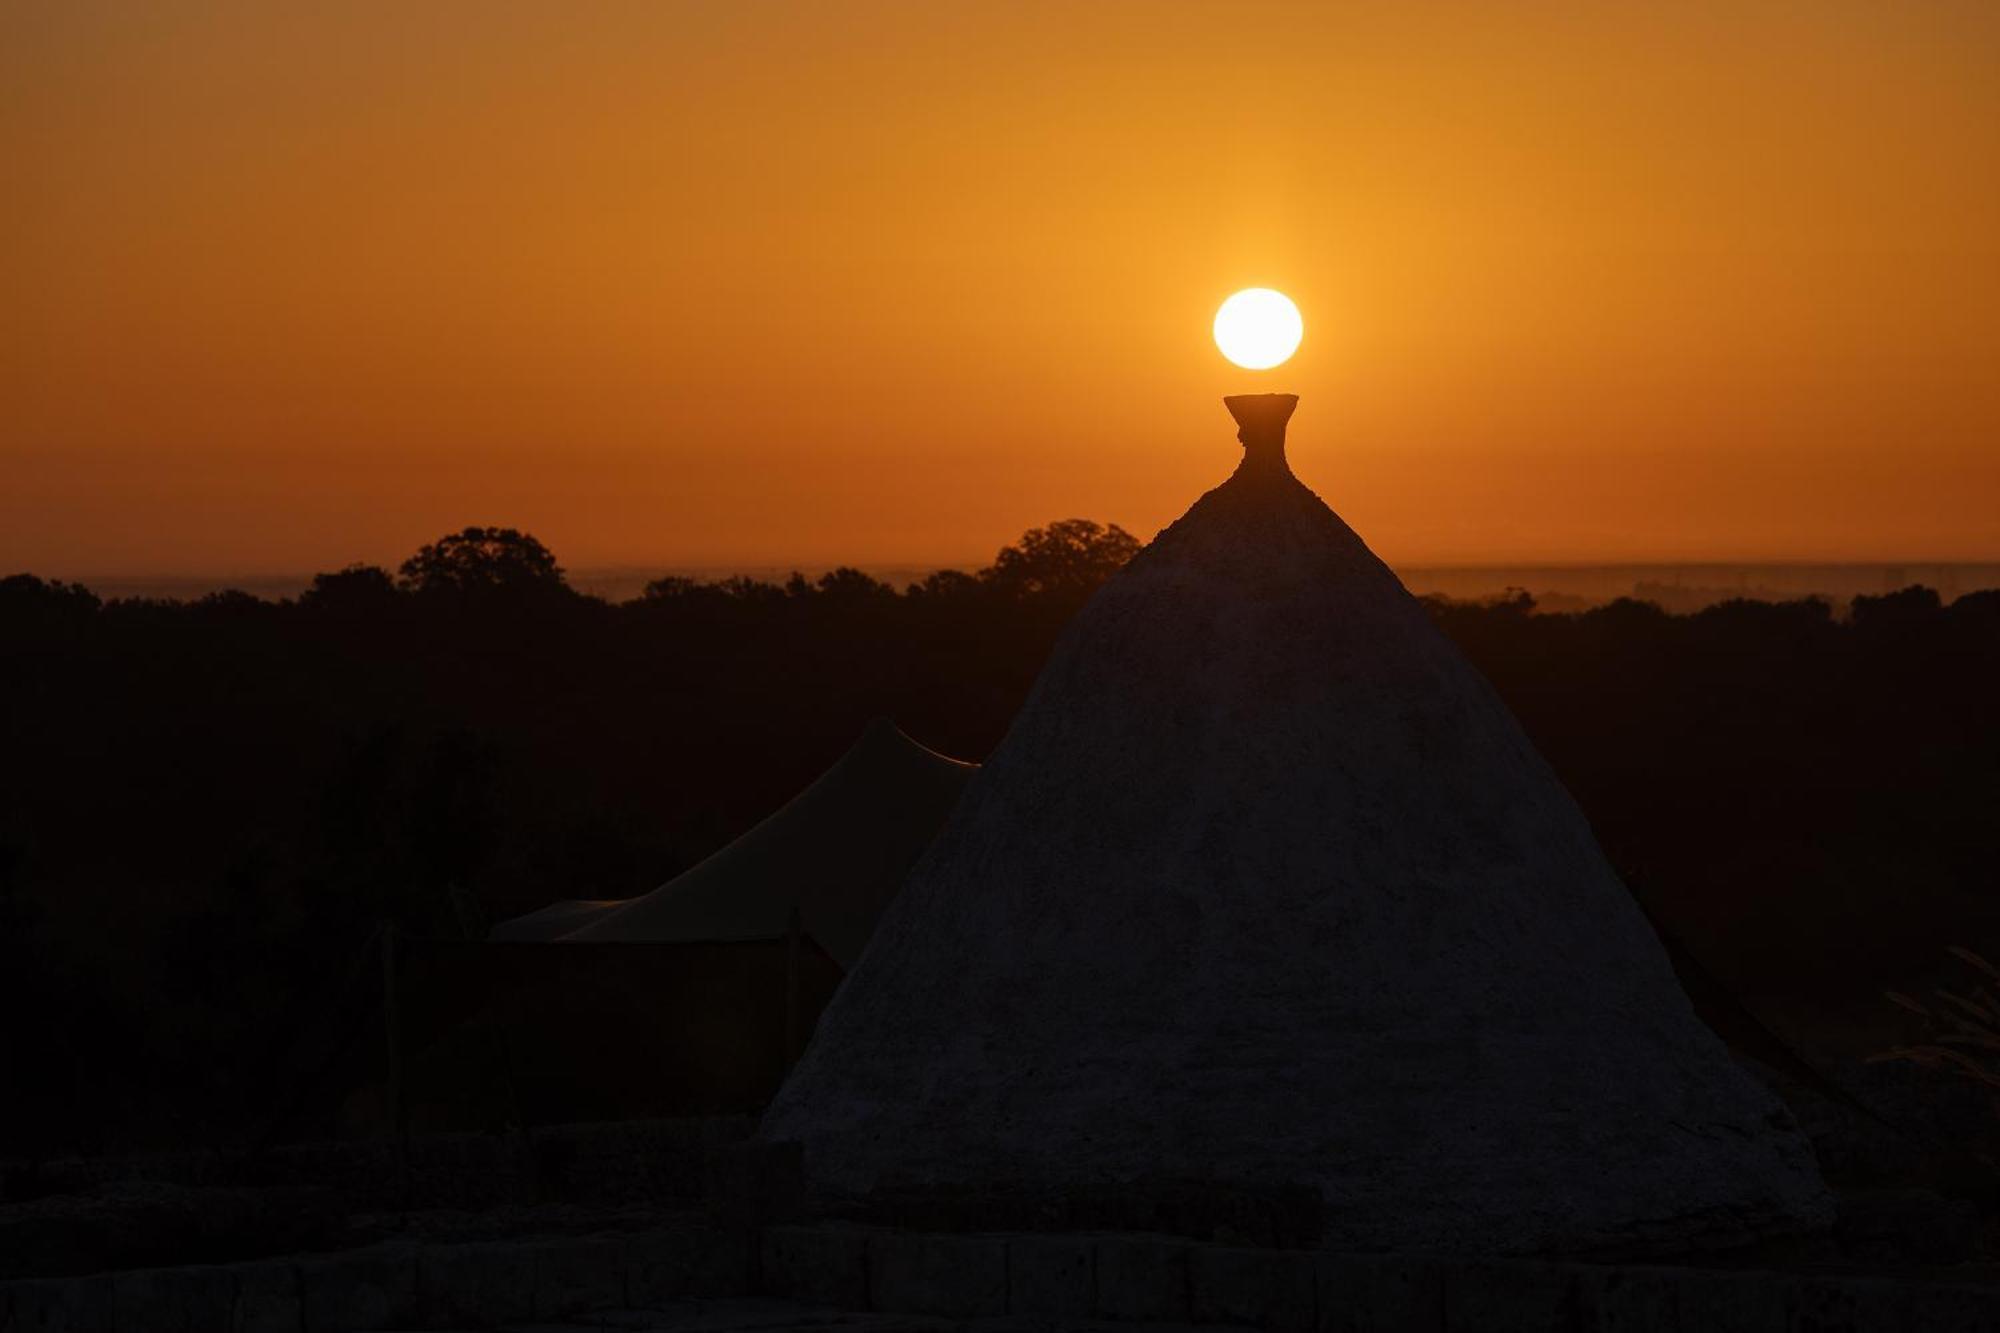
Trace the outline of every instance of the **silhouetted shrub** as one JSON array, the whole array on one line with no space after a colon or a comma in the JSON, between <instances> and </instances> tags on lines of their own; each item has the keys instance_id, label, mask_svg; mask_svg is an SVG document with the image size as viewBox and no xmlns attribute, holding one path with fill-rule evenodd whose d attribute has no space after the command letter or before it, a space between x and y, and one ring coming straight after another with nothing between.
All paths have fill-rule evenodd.
<instances>
[{"instance_id":1,"label":"silhouetted shrub","mask_svg":"<svg viewBox=\"0 0 2000 1333\"><path fill-rule=\"evenodd\" d=\"M341 615L376 614L399 608L406 596L387 571L377 566L355 564L334 573L318 573L299 599L301 606L312 610Z\"/></svg>"}]
</instances>

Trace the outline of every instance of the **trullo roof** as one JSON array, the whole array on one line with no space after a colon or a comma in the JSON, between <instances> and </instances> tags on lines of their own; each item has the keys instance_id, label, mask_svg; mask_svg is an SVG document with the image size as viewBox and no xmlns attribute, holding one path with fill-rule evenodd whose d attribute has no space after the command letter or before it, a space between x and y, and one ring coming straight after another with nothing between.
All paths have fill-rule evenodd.
<instances>
[{"instance_id":1,"label":"trullo roof","mask_svg":"<svg viewBox=\"0 0 2000 1333\"><path fill-rule=\"evenodd\" d=\"M1824 1222L1829 1204L1808 1147L1781 1104L1737 1068L1692 1011L1657 940L1601 853L1582 814L1493 691L1354 532L1289 471L1282 448L1290 395L1229 399L1246 447L1244 463L1104 586L1066 632L1009 732L913 871L763 1122L766 1139L802 1141L813 1181L837 1193L916 1184L1061 1184L1161 1177L1319 1186L1329 1244L1499 1252L1740 1238Z\"/></svg>"}]
</instances>

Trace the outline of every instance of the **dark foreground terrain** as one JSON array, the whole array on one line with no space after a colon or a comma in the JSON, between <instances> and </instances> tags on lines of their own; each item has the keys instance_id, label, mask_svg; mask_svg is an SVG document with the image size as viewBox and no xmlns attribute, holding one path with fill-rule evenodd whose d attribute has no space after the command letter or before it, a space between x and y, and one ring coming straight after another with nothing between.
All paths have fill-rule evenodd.
<instances>
[{"instance_id":1,"label":"dark foreground terrain","mask_svg":"<svg viewBox=\"0 0 2000 1333\"><path fill-rule=\"evenodd\" d=\"M411 937L460 938L554 898L642 893L727 841L802 787L880 714L940 751L977 760L997 742L1063 624L1137 545L1119 530L1068 522L1033 531L978 575L943 573L899 591L850 570L784 584L663 581L617 606L571 592L550 554L521 534L475 529L428 547L394 575L368 567L322 576L296 601L102 602L85 589L16 575L0 587L0 1035L14 1075L0 1117L6 1159L198 1146L249 1146L337 1132L333 1099L299 1101L284 1060L352 989L364 946L385 919ZM1966 980L1943 948L1993 942L2000 818L2000 591L1941 600L1917 588L1855 603L1841 620L1823 602L1727 603L1684 617L1628 600L1582 614L1539 615L1526 599L1430 605L1439 622L1498 688L1576 796L1642 904L1709 974L1819 1064L1882 1081L1860 1058L1925 1030L1879 992ZM1885 1096L1922 1099L1946 1080L1926 1073Z\"/></svg>"},{"instance_id":2,"label":"dark foreground terrain","mask_svg":"<svg viewBox=\"0 0 2000 1333\"><path fill-rule=\"evenodd\" d=\"M1286 1230L1299 1221L1295 1200L1178 1182L1139 1183L1024 1210L997 1199L887 1200L860 1214L810 1202L799 1190L796 1153L744 1144L748 1121L738 1119L564 1127L511 1136L473 1135L106 1163L49 1164L66 1192L0 1210L0 1328L147 1332L201 1328L317 1333L323 1330L617 1328L722 1333L753 1329L826 1328L915 1333L1183 1327L1258 1328L1296 1333L1581 1333L1626 1329L1767 1332L1912 1329L1970 1333L2000 1321L2000 1269L1990 1262L1867 1252L1846 1230L1749 1252L1508 1259L1329 1252ZM155 1177L90 1187L88 1177L143 1168Z\"/></svg>"}]
</instances>

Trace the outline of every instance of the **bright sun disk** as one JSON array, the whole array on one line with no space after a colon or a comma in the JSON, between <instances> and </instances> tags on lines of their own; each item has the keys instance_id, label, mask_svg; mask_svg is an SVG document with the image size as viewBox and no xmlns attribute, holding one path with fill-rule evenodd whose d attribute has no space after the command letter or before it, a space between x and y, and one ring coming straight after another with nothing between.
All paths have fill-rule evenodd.
<instances>
[{"instance_id":1,"label":"bright sun disk","mask_svg":"<svg viewBox=\"0 0 2000 1333\"><path fill-rule=\"evenodd\" d=\"M1214 318L1213 333L1217 346L1228 360L1240 367L1253 370L1270 369L1288 360L1301 342L1303 327L1299 309L1286 295L1268 288L1251 288L1236 292L1225 300Z\"/></svg>"}]
</instances>

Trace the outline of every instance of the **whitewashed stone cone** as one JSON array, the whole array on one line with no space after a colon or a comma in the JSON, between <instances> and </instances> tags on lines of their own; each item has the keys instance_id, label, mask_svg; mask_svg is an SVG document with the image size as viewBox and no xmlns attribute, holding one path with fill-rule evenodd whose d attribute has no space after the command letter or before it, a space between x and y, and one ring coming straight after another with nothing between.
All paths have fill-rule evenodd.
<instances>
[{"instance_id":1,"label":"whitewashed stone cone","mask_svg":"<svg viewBox=\"0 0 2000 1333\"><path fill-rule=\"evenodd\" d=\"M1825 1224L1832 1209L1809 1148L1786 1109L1738 1068L1693 1012L1658 941L1601 852L1582 814L1494 692L1362 541L1288 469L1283 445L1291 395L1229 398L1246 449L1243 464L1105 585L1065 633L1015 722L885 916L762 1125L765 1139L802 1141L808 1178L831 1192L956 1183L1039 1187L1164 1177L1319 1187L1329 1245L1494 1253L1729 1242Z\"/></svg>"}]
</instances>

